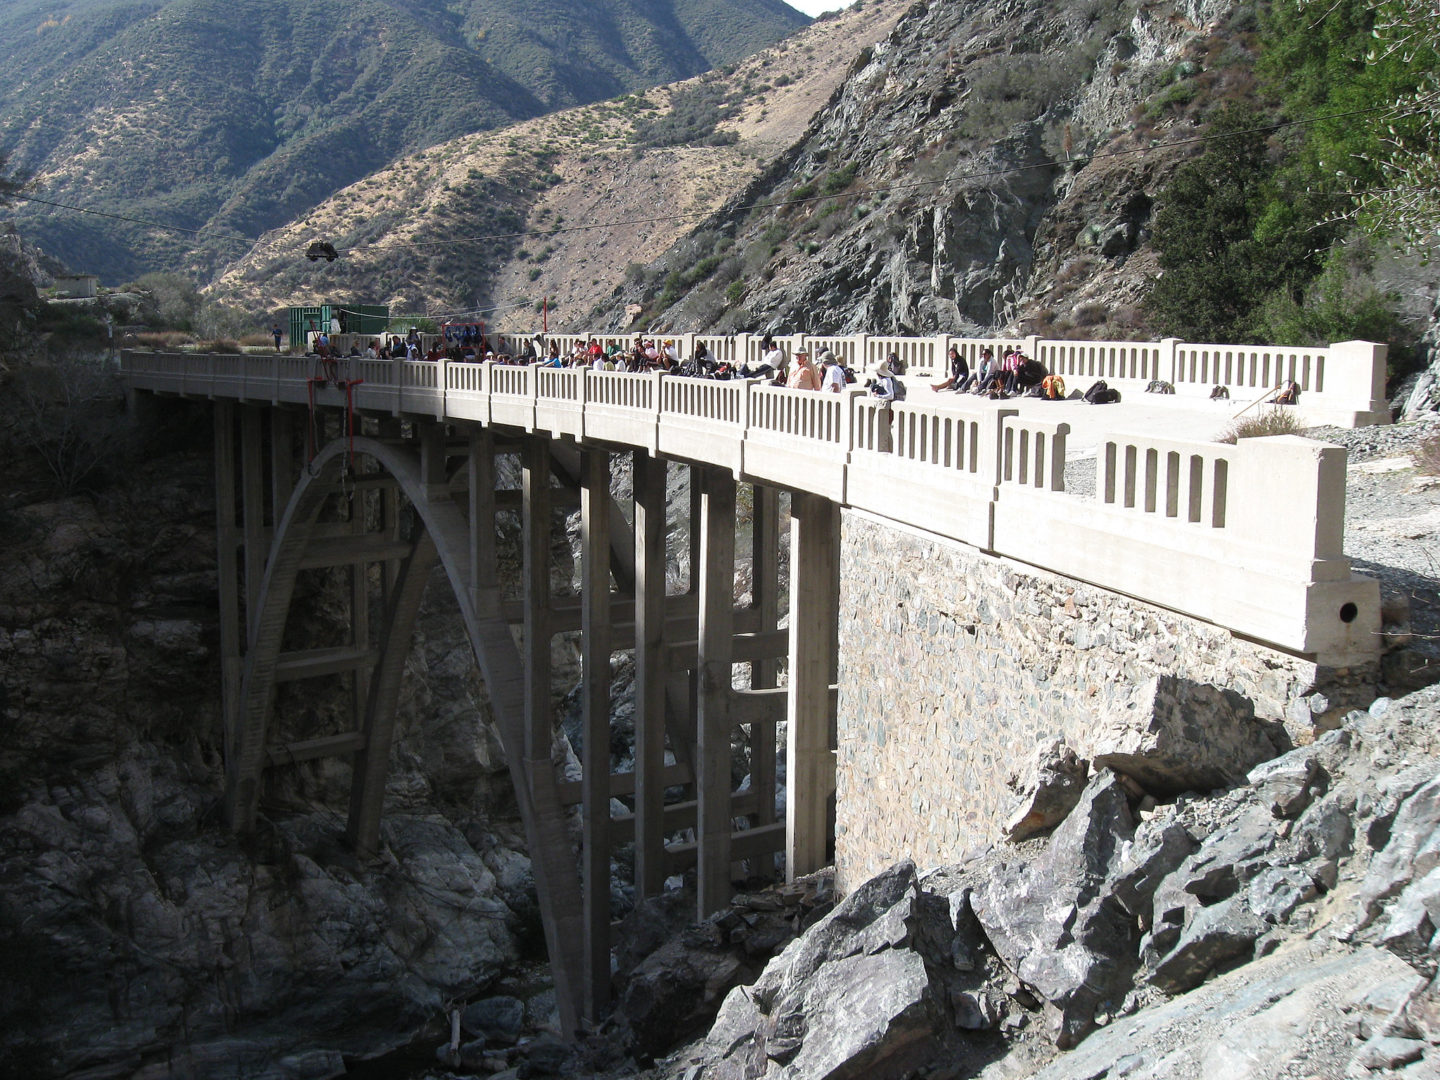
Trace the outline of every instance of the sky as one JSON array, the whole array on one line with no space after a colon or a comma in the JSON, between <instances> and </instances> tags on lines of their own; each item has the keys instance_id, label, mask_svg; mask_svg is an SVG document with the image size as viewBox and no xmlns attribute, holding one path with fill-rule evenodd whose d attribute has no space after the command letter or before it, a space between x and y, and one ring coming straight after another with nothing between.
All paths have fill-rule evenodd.
<instances>
[{"instance_id":1,"label":"sky","mask_svg":"<svg viewBox=\"0 0 1440 1080\"><path fill-rule=\"evenodd\" d=\"M838 10L849 6L851 0L787 0L792 6L812 17L816 16L825 12Z\"/></svg>"}]
</instances>

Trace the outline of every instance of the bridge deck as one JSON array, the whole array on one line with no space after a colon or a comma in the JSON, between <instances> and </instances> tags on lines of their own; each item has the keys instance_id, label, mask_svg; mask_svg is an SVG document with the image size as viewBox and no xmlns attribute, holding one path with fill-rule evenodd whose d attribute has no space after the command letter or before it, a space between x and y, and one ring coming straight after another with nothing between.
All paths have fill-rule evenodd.
<instances>
[{"instance_id":1,"label":"bridge deck","mask_svg":"<svg viewBox=\"0 0 1440 1080\"><path fill-rule=\"evenodd\" d=\"M1345 450L1296 437L1248 440L1228 447L1207 440L1242 403L1184 409L1162 399L1097 408L1077 402L987 401L913 388L909 400L885 409L858 390L839 395L791 391L757 384L488 364L355 361L353 401L357 409L544 433L581 442L644 448L667 457L725 466L738 478L818 494L837 503L1207 620L1250 637L1337 667L1373 660L1378 651L1379 607L1377 583L1352 575L1343 551ZM211 356L126 352L121 369L132 388L268 405L346 406L345 391L312 387L313 360L276 356ZM1084 499L1064 492L1064 465L1077 443L1096 448L1097 491Z\"/></svg>"}]
</instances>

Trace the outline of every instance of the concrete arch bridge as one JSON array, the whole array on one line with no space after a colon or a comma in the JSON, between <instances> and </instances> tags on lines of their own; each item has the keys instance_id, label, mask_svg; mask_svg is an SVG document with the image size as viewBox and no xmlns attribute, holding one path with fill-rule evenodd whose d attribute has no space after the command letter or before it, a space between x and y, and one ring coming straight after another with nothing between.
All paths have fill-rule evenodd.
<instances>
[{"instance_id":1,"label":"concrete arch bridge","mask_svg":"<svg viewBox=\"0 0 1440 1080\"><path fill-rule=\"evenodd\" d=\"M1010 402L913 400L886 408L861 393L817 394L736 382L486 364L361 362L345 390L319 384L308 358L125 352L121 370L130 391L214 400L227 804L233 829L253 828L267 770L331 756L351 763L348 839L360 850L376 848L400 682L423 592L437 564L453 590L486 685L524 820L560 1007L568 1030L608 1006L610 858L616 843L634 842L636 896L655 895L674 871L694 866L700 916L726 904L737 864L770 865L776 851L793 877L836 859L881 857L903 812L876 826L854 784L858 768L918 799L925 783L905 784L906 761L882 759L851 721L868 691L846 675L883 663L853 613L877 607L844 545L879 528L952 557L1003 565L1200 632L1218 650L1260 650L1288 673L1291 699L1325 671L1362 672L1376 663L1380 622L1377 584L1353 574L1343 552L1344 450L1294 437L1245 441L1235 447L1146 435L1105 435L1091 499L1065 492L1068 423L1060 413L1025 415ZM549 647L555 634L575 629L582 638L583 780L567 783L555 769ZM273 710L282 684L343 676L352 710L344 729L276 742ZM301 571L340 567L350 585L347 639L318 649L287 627ZM666 590L666 476L676 467L691 470L691 586L681 594ZM636 668L634 772L610 773L610 659L633 650ZM582 524L579 603L550 593L552 507L578 493ZM514 511L522 518L522 594L504 595L498 569L496 515ZM735 607L736 508L739 485L751 486L753 602ZM731 741L743 730L753 768L745 792L731 785ZM611 499L612 461L631 456L633 508ZM789 583L780 580L779 494L791 495ZM776 819L777 724L787 722L785 817ZM497 457L519 456L522 490L496 491ZM584 828L578 861L567 824L576 805ZM750 691L733 689L734 665L750 665ZM1014 767L1013 754L986 753L990 772ZM632 798L633 813L611 815L614 797ZM695 843L666 842L692 828Z\"/></svg>"}]
</instances>

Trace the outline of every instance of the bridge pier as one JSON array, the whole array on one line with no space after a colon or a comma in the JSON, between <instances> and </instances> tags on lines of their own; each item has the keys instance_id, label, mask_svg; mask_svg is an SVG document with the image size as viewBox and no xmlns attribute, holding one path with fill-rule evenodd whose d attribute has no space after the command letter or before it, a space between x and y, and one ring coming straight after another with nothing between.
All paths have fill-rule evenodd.
<instances>
[{"instance_id":1,"label":"bridge pier","mask_svg":"<svg viewBox=\"0 0 1440 1080\"><path fill-rule=\"evenodd\" d=\"M838 664L837 624L839 605L839 569L840 515L838 505L819 495L798 492L792 499L791 551L790 660L788 707L786 861L787 880L812 872L827 864L831 809L836 777L834 687Z\"/></svg>"},{"instance_id":2,"label":"bridge pier","mask_svg":"<svg viewBox=\"0 0 1440 1080\"><path fill-rule=\"evenodd\" d=\"M496 439L491 429L473 425L458 443L444 422L361 417L353 439L321 408L305 419L296 410L219 403L214 417L228 819L238 832L255 828L265 771L323 757L346 757L353 768L345 837L362 854L380 850L387 772L401 687L414 626L434 567L444 565L480 661L524 819L564 1030L604 1018L610 995L610 869L615 845L634 840L636 898L659 896L669 875L695 867L698 917L728 904L737 871L770 877L785 825L775 820L777 724L791 701L791 731L819 730L819 750L791 750L791 798L818 790L820 830L833 780L827 779L829 682L834 678L834 630L806 633L797 671L813 664L820 688L777 690L781 657L797 632L780 632L779 492L759 485L751 488L752 603L738 610L735 601L738 484L730 469L692 464L689 590L672 596L667 588L667 459L633 452L633 527L610 495L611 450L532 434L520 437L521 597L505 603L498 580ZM798 609L801 620L834 619L833 507L824 500L797 496ZM284 651L291 598L302 569L339 570L349 624L343 646ZM582 643L582 780L565 784L556 772L551 650L555 634L579 629ZM349 708L338 728L296 741L272 732L277 689L287 681L338 676ZM634 648L635 668L635 773L612 775L610 764L611 669L614 653ZM581 528L579 611L551 586L555 515L566 503L556 484L578 485ZM732 781L732 744L746 731L750 789L739 794ZM809 869L824 862L824 835L802 844ZM572 849L572 807L577 807L583 842L578 863ZM751 691L734 690L735 664L750 665ZM634 814L612 815L612 799L634 793ZM693 844L670 840L693 828ZM667 803L666 792L679 787L686 793Z\"/></svg>"},{"instance_id":3,"label":"bridge pier","mask_svg":"<svg viewBox=\"0 0 1440 1080\"><path fill-rule=\"evenodd\" d=\"M734 610L736 485L733 476L726 470L710 468L700 470L701 514L700 559L693 571L699 585L697 752L697 913L703 918L727 904L731 895L732 794L730 761L732 724L731 713Z\"/></svg>"},{"instance_id":4,"label":"bridge pier","mask_svg":"<svg viewBox=\"0 0 1440 1080\"><path fill-rule=\"evenodd\" d=\"M611 680L610 465L608 452L596 449L582 454L582 724L583 730L582 773L582 881L586 935L583 1014L597 1020L609 1003L610 965L610 801L611 797L610 746Z\"/></svg>"},{"instance_id":5,"label":"bridge pier","mask_svg":"<svg viewBox=\"0 0 1440 1080\"><path fill-rule=\"evenodd\" d=\"M641 449L632 453L632 482L636 539L634 652L635 658L635 885L637 902L658 896L663 890L666 872L664 813L667 671L664 662L664 631L666 583L666 462Z\"/></svg>"}]
</instances>

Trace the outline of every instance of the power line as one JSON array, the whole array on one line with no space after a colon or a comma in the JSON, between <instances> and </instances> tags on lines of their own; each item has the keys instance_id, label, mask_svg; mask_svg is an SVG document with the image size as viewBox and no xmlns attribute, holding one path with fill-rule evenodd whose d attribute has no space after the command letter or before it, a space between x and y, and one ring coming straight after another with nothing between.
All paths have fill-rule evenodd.
<instances>
[{"instance_id":1,"label":"power line","mask_svg":"<svg viewBox=\"0 0 1440 1080\"><path fill-rule=\"evenodd\" d=\"M23 201L31 202L88 215L139 224L165 231L199 236L203 234L221 239L227 239L254 245L261 243L259 239L215 231L207 227L189 228L111 212L107 212L46 199L38 196L21 193L14 193L8 197Z\"/></svg>"}]
</instances>

